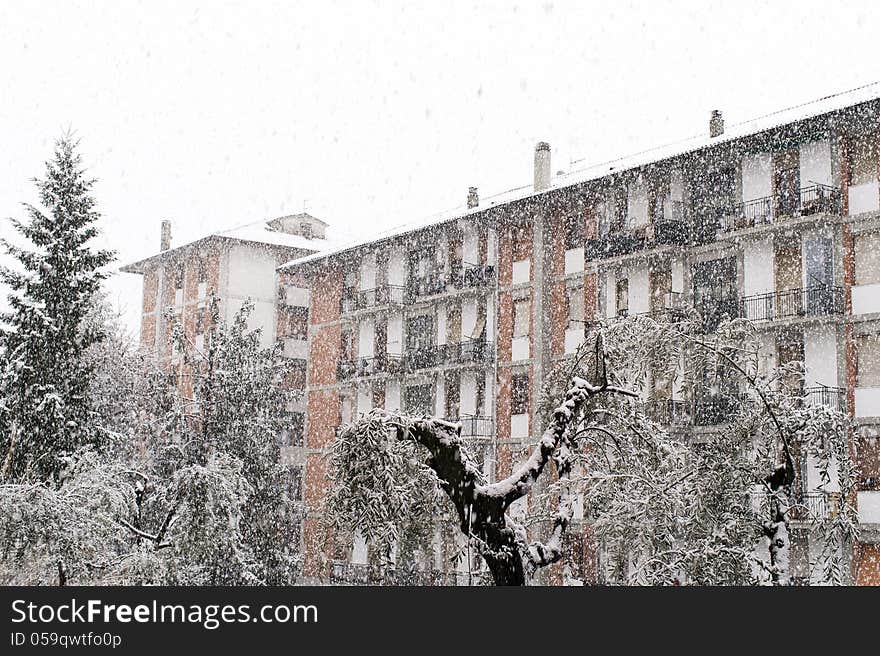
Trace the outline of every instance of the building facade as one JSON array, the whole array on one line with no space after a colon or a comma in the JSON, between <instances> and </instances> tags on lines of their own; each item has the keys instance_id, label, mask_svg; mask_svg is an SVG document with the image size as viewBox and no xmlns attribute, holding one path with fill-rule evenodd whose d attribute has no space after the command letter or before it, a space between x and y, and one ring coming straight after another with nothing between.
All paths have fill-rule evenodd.
<instances>
[{"instance_id":1,"label":"building facade","mask_svg":"<svg viewBox=\"0 0 880 656\"><path fill-rule=\"evenodd\" d=\"M726 129L720 113L712 112L708 136L568 175L552 176L550 146L542 141L534 150L534 185L482 204L472 188L465 209L366 241L295 257L278 267L275 325L288 353L304 362L300 438L293 442L290 462L303 469L305 579L312 581L356 582L369 579L370 548L355 536L354 544L333 545L321 527L321 509L329 484L328 450L339 426L374 407L457 419L492 480L507 475L543 430L538 420L541 380L581 344L596 321L646 313L661 316L696 310L710 329L724 318L749 318L760 330L762 368L799 360L805 367L803 394L808 401L848 412L857 427L853 446L860 472L856 497L861 533L850 560L853 583L880 584L880 193L880 94L876 87L831 97ZM724 399L689 398L673 381L657 381L645 400L658 419L680 431L710 432L725 419ZM568 576L595 583L602 576L586 522L572 532L566 565L554 567L547 582L561 582ZM820 489L815 467L805 460L799 480L798 499L818 513L834 513L834 485ZM450 547L438 533L434 562L423 565L436 579L461 581L467 562L448 572ZM795 577L809 577L810 544L794 521L793 566ZM144 343L157 339L151 313L163 291L145 274Z\"/></svg>"}]
</instances>

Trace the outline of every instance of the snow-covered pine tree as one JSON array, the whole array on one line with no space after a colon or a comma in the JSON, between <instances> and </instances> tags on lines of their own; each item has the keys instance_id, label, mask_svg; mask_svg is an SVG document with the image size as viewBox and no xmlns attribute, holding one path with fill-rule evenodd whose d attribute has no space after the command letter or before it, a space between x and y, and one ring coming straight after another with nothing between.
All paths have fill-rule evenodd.
<instances>
[{"instance_id":1,"label":"snow-covered pine tree","mask_svg":"<svg viewBox=\"0 0 880 656\"><path fill-rule=\"evenodd\" d=\"M96 203L91 193L95 180L86 177L74 138L68 134L56 142L54 159L46 163L45 179L34 179L41 207L25 204L27 221L11 220L17 232L32 244L31 250L3 240L4 250L18 262L18 267L0 267L0 280L10 288L9 311L0 316L3 366L0 414L0 454L3 478L10 480L36 480L57 478L67 455L94 439L89 420L89 367L82 358L84 350L101 338L101 333L83 322L106 274L101 270L114 259L111 252L93 248L89 242L98 235Z\"/></svg>"}]
</instances>

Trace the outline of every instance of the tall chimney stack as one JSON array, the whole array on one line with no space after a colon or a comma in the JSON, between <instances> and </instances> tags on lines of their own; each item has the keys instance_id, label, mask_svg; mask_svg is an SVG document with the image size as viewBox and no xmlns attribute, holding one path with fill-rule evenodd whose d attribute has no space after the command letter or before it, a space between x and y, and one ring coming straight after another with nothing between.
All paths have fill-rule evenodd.
<instances>
[{"instance_id":1,"label":"tall chimney stack","mask_svg":"<svg viewBox=\"0 0 880 656\"><path fill-rule=\"evenodd\" d=\"M710 137L716 137L721 136L724 132L724 121L720 110L712 110L710 118Z\"/></svg>"},{"instance_id":2,"label":"tall chimney stack","mask_svg":"<svg viewBox=\"0 0 880 656\"><path fill-rule=\"evenodd\" d=\"M468 187L467 204L467 208L470 209L478 207L479 203L479 200L477 187Z\"/></svg>"},{"instance_id":3,"label":"tall chimney stack","mask_svg":"<svg viewBox=\"0 0 880 656\"><path fill-rule=\"evenodd\" d=\"M549 188L551 180L551 160L550 145L546 142L538 142L535 147L534 162L534 191L541 191Z\"/></svg>"},{"instance_id":4,"label":"tall chimney stack","mask_svg":"<svg viewBox=\"0 0 880 656\"><path fill-rule=\"evenodd\" d=\"M163 251L169 250L171 247L171 220L163 220L161 223L161 235L160 250Z\"/></svg>"}]
</instances>

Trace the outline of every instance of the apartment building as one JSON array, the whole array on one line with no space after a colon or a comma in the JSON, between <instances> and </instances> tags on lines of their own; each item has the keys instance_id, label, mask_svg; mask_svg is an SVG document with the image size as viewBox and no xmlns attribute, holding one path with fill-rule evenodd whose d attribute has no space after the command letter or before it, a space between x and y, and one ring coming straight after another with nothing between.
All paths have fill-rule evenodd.
<instances>
[{"instance_id":1,"label":"apartment building","mask_svg":"<svg viewBox=\"0 0 880 656\"><path fill-rule=\"evenodd\" d=\"M482 203L472 187L465 209L376 237L292 260L278 269L286 297L309 300L300 312L290 350L307 358L304 433L297 459L305 468L303 497L309 511L303 536L308 580L357 580L366 569L370 551L363 541L328 547L320 530L320 508L329 483L327 450L339 426L373 407L461 419L463 435L481 455L486 474L495 479L506 475L542 430L537 419L541 381L553 365L575 351L594 321L647 312L662 316L695 309L709 330L726 318L745 317L760 327L764 368L796 360L805 362L805 398L849 412L858 428L854 448L861 469L856 501L862 533L851 558L853 582L880 585L880 290L879 87L873 86L810 103L725 129L721 112L712 112L708 135L571 174L552 176L550 146L542 141L534 150L534 185ZM672 378L659 378L646 401L661 420L682 431L709 432L725 419L725 395L688 398ZM568 573L588 582L600 576L587 524L569 540ZM834 485L820 489L814 465L803 462L798 494L815 512L834 513ZM811 545L795 517L794 575L806 577ZM445 569L445 548L438 541L433 569ZM320 554L328 555L337 564L328 570ZM280 302L278 322L290 311ZM558 566L550 580L563 580Z\"/></svg>"},{"instance_id":2,"label":"apartment building","mask_svg":"<svg viewBox=\"0 0 880 656\"><path fill-rule=\"evenodd\" d=\"M162 221L159 253L120 268L125 272L143 276L143 289L140 340L141 346L152 351L169 372L183 373L183 365L177 346L172 339L170 313L183 326L185 335L197 348L201 348L210 318L207 303L211 296L218 298L221 321L230 321L248 298L254 305L248 322L251 329L261 328L261 342L267 346L295 331L297 309L303 317L309 304L308 290L286 297L280 306L277 267L291 259L311 254L328 247L326 223L306 213L302 213L249 224L212 234L181 246L171 247L171 221ZM304 353L286 351L289 356L303 358L300 388L304 389L305 380ZM184 394L190 394L189 379L181 375L179 383ZM278 307L292 308L288 313L277 312Z\"/></svg>"}]
</instances>

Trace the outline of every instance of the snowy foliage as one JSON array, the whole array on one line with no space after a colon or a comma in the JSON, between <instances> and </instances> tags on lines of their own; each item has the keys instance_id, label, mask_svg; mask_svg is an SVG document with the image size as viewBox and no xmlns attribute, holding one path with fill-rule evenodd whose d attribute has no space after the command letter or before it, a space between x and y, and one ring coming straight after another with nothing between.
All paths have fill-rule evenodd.
<instances>
[{"instance_id":1,"label":"snowy foliage","mask_svg":"<svg viewBox=\"0 0 880 656\"><path fill-rule=\"evenodd\" d=\"M186 585L255 584L289 584L295 581L300 565L298 528L302 510L289 497L287 468L280 463L276 438L283 421L286 396L279 382L286 366L277 349L260 349L259 335L246 329L249 304L244 307L229 328L219 323L216 303L211 326L202 351L191 349L178 329L186 369L197 395L182 395L176 377L169 377L149 358L111 338L88 351L97 383L93 386L94 428L105 436L99 447L85 447L67 457L55 480L0 485L0 580L9 583L181 584Z\"/></svg>"},{"instance_id":2,"label":"snowy foliage","mask_svg":"<svg viewBox=\"0 0 880 656\"><path fill-rule=\"evenodd\" d=\"M327 515L339 531L359 531L388 553L403 527L415 517L428 526L438 511L429 501L439 485L456 509L460 530L486 562L497 584L523 584L540 567L563 558L563 534L574 520L575 498L583 498L584 513L600 550L603 582L622 584L786 584L790 582L791 521L795 512L821 546L811 578L830 583L846 583L846 559L857 527L854 511L847 501L853 488L853 467L848 451L850 426L842 412L810 404L801 396L796 363L762 372L754 328L748 321L730 321L709 338L692 318L673 321L634 317L601 326L575 356L558 366L544 381L542 404L546 433L509 477L496 482L486 482L461 440L457 424L377 410L341 429L332 451L334 484ZM807 455L814 461L823 487L837 503L831 511L811 515L792 490L796 477L804 475L794 463ZM511 516L510 504L529 494L551 460L556 477L531 505L533 515L523 523ZM689 413L706 415L678 432L668 410L672 402L661 390L673 390L693 400ZM532 526L544 526L545 541L536 540ZM658 400L667 413L657 417Z\"/></svg>"},{"instance_id":3,"label":"snowy foliage","mask_svg":"<svg viewBox=\"0 0 880 656\"><path fill-rule=\"evenodd\" d=\"M18 262L15 268L0 268L0 280L11 289L8 299L11 310L2 315L2 371L0 377L0 452L2 456L2 479L35 481L59 473L66 457L82 445L96 440L91 428L88 389L92 371L82 357L84 350L101 339L101 331L83 322L105 275L102 269L113 259L110 252L92 249L88 244L98 233L96 223L99 217L91 191L94 181L86 178L74 141L69 136L57 141L54 159L46 164L45 179L35 180L42 208L26 205L27 222L12 221L15 228L31 245L31 251L4 240L5 251Z\"/></svg>"}]
</instances>

